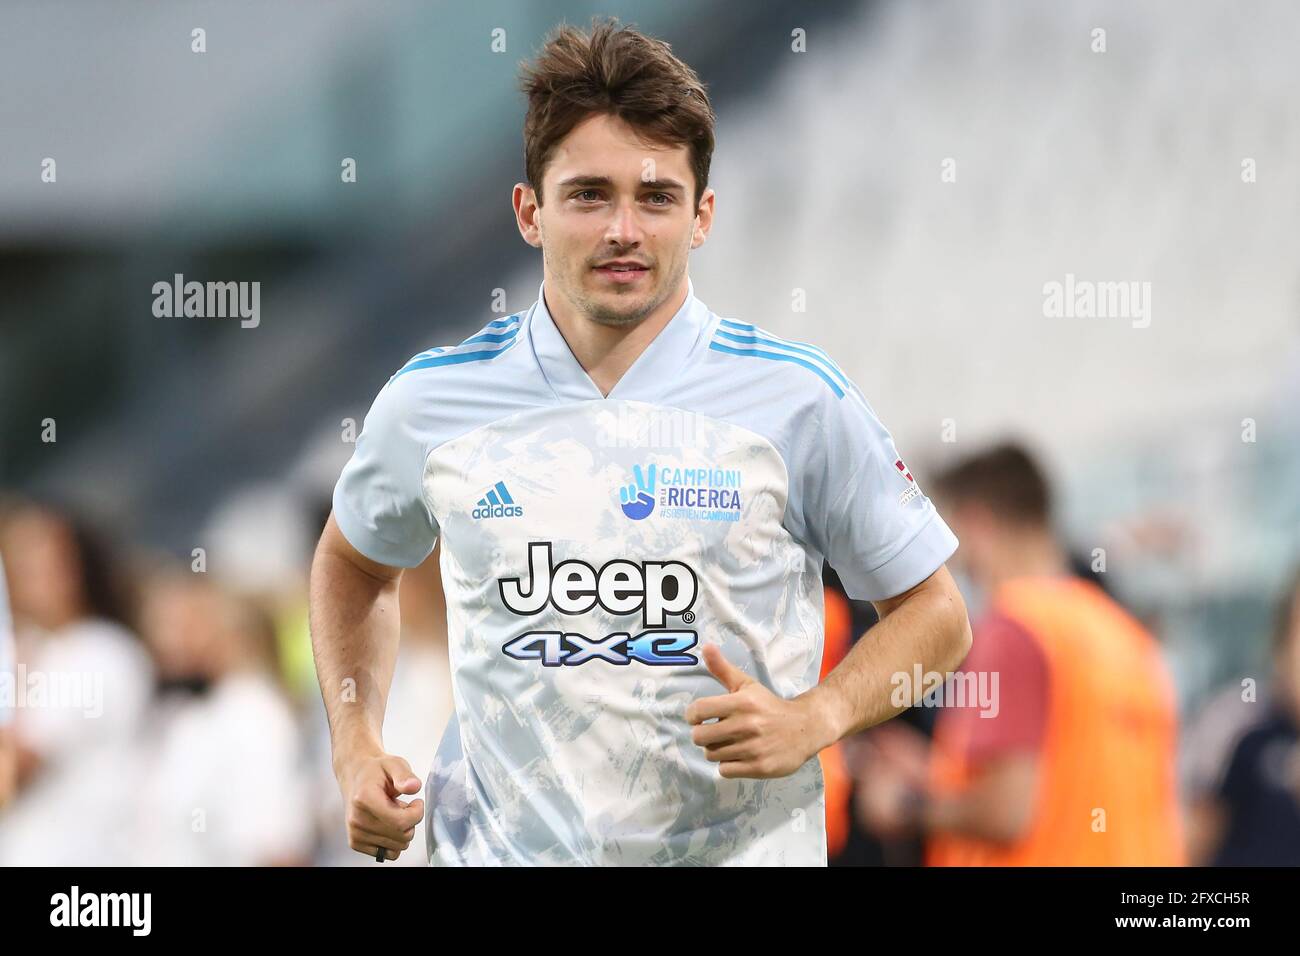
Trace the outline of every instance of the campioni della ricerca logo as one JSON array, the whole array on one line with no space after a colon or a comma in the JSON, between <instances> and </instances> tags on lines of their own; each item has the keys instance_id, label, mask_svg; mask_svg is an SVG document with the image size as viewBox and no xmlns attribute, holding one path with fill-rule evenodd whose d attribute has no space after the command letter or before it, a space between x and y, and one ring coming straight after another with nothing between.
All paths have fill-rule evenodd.
<instances>
[{"instance_id":1,"label":"campioni della ricerca logo","mask_svg":"<svg viewBox=\"0 0 1300 956\"><path fill-rule=\"evenodd\" d=\"M743 480L740 469L702 466L680 466L666 461L645 467L633 465L633 482L619 487L620 506L624 515L632 520L643 520L656 512L661 518L695 521L737 521L741 517Z\"/></svg>"},{"instance_id":2,"label":"campioni della ricerca logo","mask_svg":"<svg viewBox=\"0 0 1300 956\"><path fill-rule=\"evenodd\" d=\"M620 487L620 501L623 514L633 520L641 520L647 517L653 512L655 505L656 466L652 463L644 475L640 465L633 465L634 483Z\"/></svg>"}]
</instances>

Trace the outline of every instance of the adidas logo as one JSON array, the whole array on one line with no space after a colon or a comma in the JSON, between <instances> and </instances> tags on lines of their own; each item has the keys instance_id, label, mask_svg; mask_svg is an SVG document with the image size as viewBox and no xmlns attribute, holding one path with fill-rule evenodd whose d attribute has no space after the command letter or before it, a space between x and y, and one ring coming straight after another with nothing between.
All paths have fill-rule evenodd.
<instances>
[{"instance_id":1,"label":"adidas logo","mask_svg":"<svg viewBox=\"0 0 1300 956\"><path fill-rule=\"evenodd\" d=\"M474 509L471 513L471 517L476 520L504 517L521 517L524 513L523 507L515 504L512 498L503 482L497 482L487 493L484 497L479 499Z\"/></svg>"}]
</instances>

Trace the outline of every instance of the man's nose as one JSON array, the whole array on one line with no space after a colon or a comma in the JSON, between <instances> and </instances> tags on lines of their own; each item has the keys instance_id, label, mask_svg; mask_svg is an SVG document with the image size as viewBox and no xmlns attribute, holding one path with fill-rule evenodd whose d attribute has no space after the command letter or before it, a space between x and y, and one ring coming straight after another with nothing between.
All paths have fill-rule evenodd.
<instances>
[{"instance_id":1,"label":"man's nose","mask_svg":"<svg viewBox=\"0 0 1300 956\"><path fill-rule=\"evenodd\" d=\"M615 208L607 227L605 237L608 242L620 246L626 246L635 245L643 239L643 231L638 218L638 212L633 203L619 203Z\"/></svg>"}]
</instances>

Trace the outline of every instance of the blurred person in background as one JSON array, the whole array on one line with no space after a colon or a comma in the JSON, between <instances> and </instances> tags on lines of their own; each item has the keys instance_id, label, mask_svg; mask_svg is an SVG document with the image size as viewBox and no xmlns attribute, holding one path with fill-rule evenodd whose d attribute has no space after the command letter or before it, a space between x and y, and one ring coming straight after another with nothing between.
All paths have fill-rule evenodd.
<instances>
[{"instance_id":1,"label":"blurred person in background","mask_svg":"<svg viewBox=\"0 0 1300 956\"><path fill-rule=\"evenodd\" d=\"M50 505L26 503L14 507L0 525L0 551L5 563L15 629L16 691L20 694L13 727L17 751L17 797L0 820L0 863L7 865L108 865L126 863L131 853L125 825L134 796L134 781L122 771L149 698L153 678L150 657L127 626L127 595L117 578L117 565L100 538L80 521Z\"/></svg>"},{"instance_id":2,"label":"blurred person in background","mask_svg":"<svg viewBox=\"0 0 1300 956\"><path fill-rule=\"evenodd\" d=\"M309 862L312 836L301 738L294 712L279 681L276 636L269 616L255 603L227 592L203 575L177 571L156 575L147 591L141 627L158 664L160 678L141 751L135 834L137 862L150 865L219 866L296 865Z\"/></svg>"},{"instance_id":3,"label":"blurred person in background","mask_svg":"<svg viewBox=\"0 0 1300 956\"><path fill-rule=\"evenodd\" d=\"M825 790L825 814L828 863L832 865L846 849L852 828L850 797L852 782L845 756L845 739L833 743L818 754ZM842 582L829 566L824 566L823 573L824 628L823 655L818 680L823 680L840 664L855 642L853 603L843 588Z\"/></svg>"},{"instance_id":4,"label":"blurred person in background","mask_svg":"<svg viewBox=\"0 0 1300 956\"><path fill-rule=\"evenodd\" d=\"M1300 574L1296 575L1280 606L1272 644L1274 678L1267 701L1242 701L1240 686L1229 689L1238 708L1256 711L1256 719L1237 733L1235 745L1228 748L1228 759L1213 785L1194 793L1189 814L1189 852L1194 862L1220 866L1300 866Z\"/></svg>"},{"instance_id":5,"label":"blurred person in background","mask_svg":"<svg viewBox=\"0 0 1300 956\"><path fill-rule=\"evenodd\" d=\"M1053 531L1049 484L1035 460L1019 446L1004 444L966 459L939 476L936 489L962 543L956 562L983 598L984 611L974 628L974 645L961 671L998 679L992 708L969 703L939 710L932 748L897 720L873 736L875 758L862 779L857 810L876 831L895 835L917 829L927 834L926 862L931 865L1178 865L1184 860L1176 779L1176 709L1173 690L1156 640L1094 583L1074 575L1067 552Z\"/></svg>"},{"instance_id":6,"label":"blurred person in background","mask_svg":"<svg viewBox=\"0 0 1300 956\"><path fill-rule=\"evenodd\" d=\"M12 728L14 713L14 698L15 684L12 620L9 609L3 560L0 556L0 811L10 801L16 785L16 745Z\"/></svg>"},{"instance_id":7,"label":"blurred person in background","mask_svg":"<svg viewBox=\"0 0 1300 956\"><path fill-rule=\"evenodd\" d=\"M1191 865L1209 865L1223 836L1223 820L1219 798L1228 768L1239 743L1247 732L1259 725L1264 716L1272 712L1275 674L1253 682L1248 693L1244 684L1235 680L1215 691L1200 705L1184 727L1180 749L1181 781L1186 809L1186 843L1188 860Z\"/></svg>"},{"instance_id":8,"label":"blurred person in background","mask_svg":"<svg viewBox=\"0 0 1300 956\"><path fill-rule=\"evenodd\" d=\"M439 544L424 562L404 574L399 587L400 635L395 668L383 724L383 742L390 751L409 754L412 770L422 778L429 773L435 753L454 710L452 681L447 638L447 616L439 564L441 549ZM376 861L359 855L349 847L346 838L345 813L341 795L334 780L327 723L322 718L316 726L319 732L317 767L322 804L320 824L324 835L320 862L327 865L381 865ZM411 844L416 852L402 854L395 863L402 866L427 866L425 821L418 822Z\"/></svg>"}]
</instances>

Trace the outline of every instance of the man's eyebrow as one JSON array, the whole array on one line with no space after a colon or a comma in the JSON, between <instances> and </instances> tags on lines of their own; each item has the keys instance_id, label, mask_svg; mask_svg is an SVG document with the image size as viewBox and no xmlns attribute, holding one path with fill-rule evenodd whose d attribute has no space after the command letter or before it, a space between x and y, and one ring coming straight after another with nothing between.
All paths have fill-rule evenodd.
<instances>
[{"instance_id":1,"label":"man's eyebrow","mask_svg":"<svg viewBox=\"0 0 1300 956\"><path fill-rule=\"evenodd\" d=\"M586 175L579 174L562 181L557 185L561 187L576 186L612 186L613 182L611 178L606 176Z\"/></svg>"},{"instance_id":2,"label":"man's eyebrow","mask_svg":"<svg viewBox=\"0 0 1300 956\"><path fill-rule=\"evenodd\" d=\"M685 186L677 181L668 179L656 180L641 183L644 188L650 188L668 191L670 190L685 191Z\"/></svg>"},{"instance_id":3,"label":"man's eyebrow","mask_svg":"<svg viewBox=\"0 0 1300 956\"><path fill-rule=\"evenodd\" d=\"M595 187L611 187L615 184L610 177L593 175L575 175L559 182L557 187L564 188L577 186L586 188ZM649 189L685 191L685 186L675 180L667 179L662 179L640 183L638 188Z\"/></svg>"}]
</instances>

